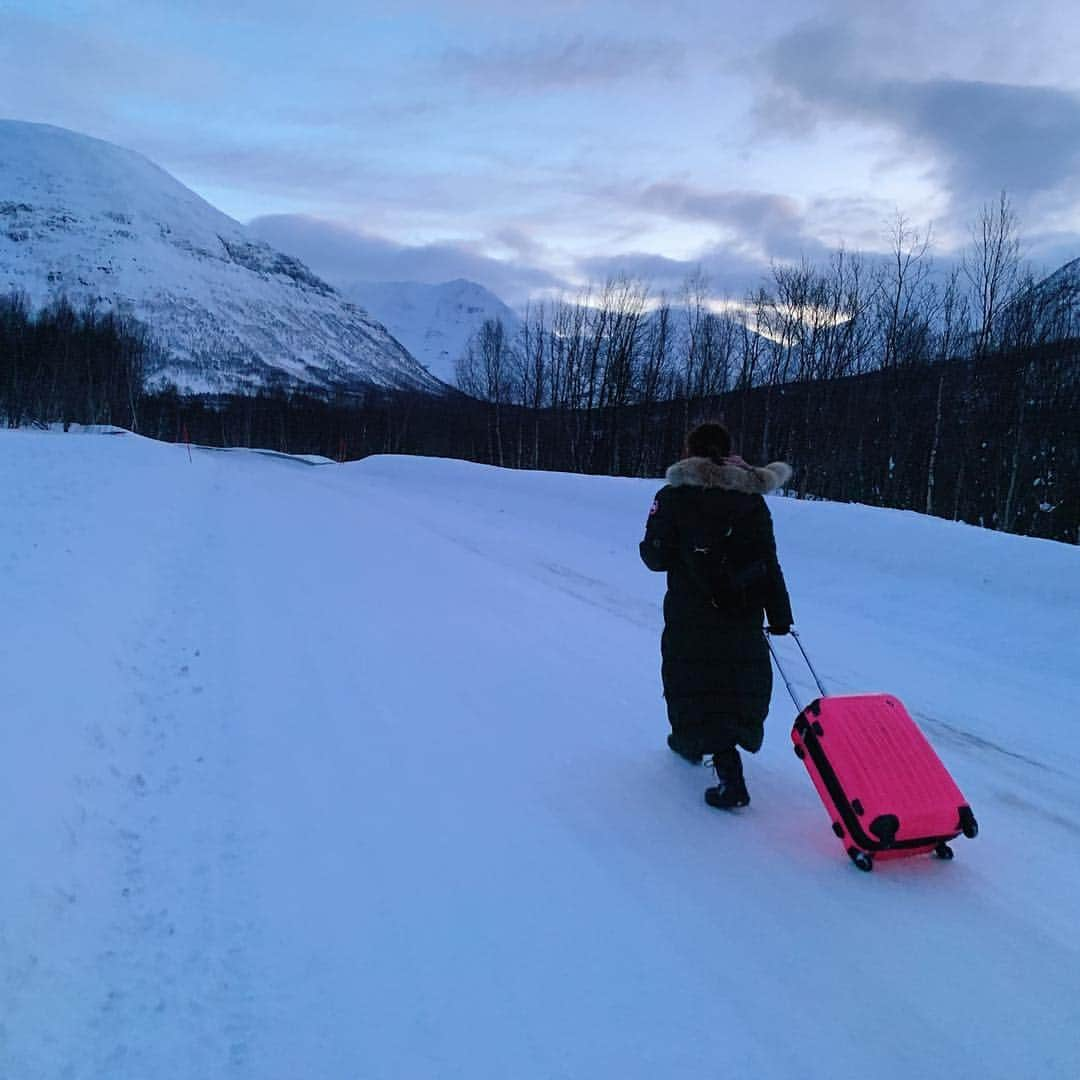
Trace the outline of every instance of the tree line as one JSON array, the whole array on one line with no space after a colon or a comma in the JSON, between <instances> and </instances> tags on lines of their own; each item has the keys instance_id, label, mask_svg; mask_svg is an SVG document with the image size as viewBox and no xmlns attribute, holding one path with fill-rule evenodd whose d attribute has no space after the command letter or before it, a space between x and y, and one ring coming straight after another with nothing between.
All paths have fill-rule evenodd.
<instances>
[{"instance_id":1,"label":"tree line","mask_svg":"<svg viewBox=\"0 0 1080 1080\"><path fill-rule=\"evenodd\" d=\"M121 424L157 438L219 446L261 447L349 460L375 453L429 454L513 467L653 477L681 455L686 430L704 418L726 421L743 456L759 461L784 458L796 468L791 494L904 508L1001 530L1077 543L1080 539L1080 383L1077 275L1038 284L1021 269L1013 215L1005 197L985 210L965 259L946 274L935 273L928 241L897 218L889 259L874 261L841 250L823 264L774 266L771 280L731 307L717 309L704 276L691 276L679 297L651 299L645 283L623 278L573 298L532 304L514 334L496 320L486 322L458 362L459 391L442 397L380 392L330 398L280 389L255 394L206 397L142 392L142 372L154 346L140 327L114 315L74 311L62 302L34 315L18 296L0 303L0 411L11 425L32 420Z\"/></svg>"},{"instance_id":2,"label":"tree line","mask_svg":"<svg viewBox=\"0 0 1080 1080\"><path fill-rule=\"evenodd\" d=\"M708 281L696 273L677 297L661 296L651 303L646 284L626 278L609 281L599 292L532 305L512 337L498 320L486 321L457 364L458 385L486 405L485 432L470 450L477 459L504 465L645 476L657 475L679 450L682 434L697 420L710 415L728 422L744 455L761 460L785 455L795 467L799 496L841 498L920 511L1009 531L1078 542L1076 471L1080 457L1077 344L1080 339L1080 272L1038 282L1022 265L1015 217L1005 194L983 210L963 258L944 274L935 268L929 240L899 216L892 227L890 256L873 260L840 250L826 262L773 266L771 280L726 310L710 303Z\"/></svg>"},{"instance_id":3,"label":"tree line","mask_svg":"<svg viewBox=\"0 0 1080 1080\"><path fill-rule=\"evenodd\" d=\"M11 428L29 422L62 422L66 430L71 423L115 424L138 431L139 419L138 408L143 392L145 370L155 348L146 330L133 320L111 311L97 311L91 306L77 311L64 297L34 313L26 296L17 292L0 298L0 414Z\"/></svg>"},{"instance_id":4,"label":"tree line","mask_svg":"<svg viewBox=\"0 0 1080 1080\"><path fill-rule=\"evenodd\" d=\"M790 495L908 509L994 529L1076 543L1080 537L1080 442L1076 436L1080 405L1080 338L1017 352L1004 352L783 384L745 386L718 393L576 410L502 403L500 459L493 455L494 403L463 395L372 394L331 400L278 390L251 396L196 398L170 392L142 398L143 433L165 440L217 446L262 447L347 461L378 453L420 454L525 468L657 477L681 455L687 428L708 417L726 421L741 452L757 461L785 459L795 466Z\"/></svg>"}]
</instances>

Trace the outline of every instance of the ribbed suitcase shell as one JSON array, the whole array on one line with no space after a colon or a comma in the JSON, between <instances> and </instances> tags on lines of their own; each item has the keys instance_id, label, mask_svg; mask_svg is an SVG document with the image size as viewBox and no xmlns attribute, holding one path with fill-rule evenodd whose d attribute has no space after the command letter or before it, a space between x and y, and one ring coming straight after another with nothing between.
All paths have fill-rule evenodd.
<instances>
[{"instance_id":1,"label":"ribbed suitcase shell","mask_svg":"<svg viewBox=\"0 0 1080 1080\"><path fill-rule=\"evenodd\" d=\"M820 697L798 715L791 737L833 822L833 829L850 856L855 849L873 854L875 859L899 858L933 851L939 843L955 838L962 831L974 836L974 819L962 793L900 700L886 693Z\"/></svg>"}]
</instances>

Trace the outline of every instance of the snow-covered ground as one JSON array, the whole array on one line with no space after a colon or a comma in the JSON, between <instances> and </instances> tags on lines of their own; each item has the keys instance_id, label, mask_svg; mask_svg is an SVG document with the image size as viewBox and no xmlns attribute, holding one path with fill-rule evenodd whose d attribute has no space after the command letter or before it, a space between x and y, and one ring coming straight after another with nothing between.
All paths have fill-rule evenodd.
<instances>
[{"instance_id":1,"label":"snow-covered ground","mask_svg":"<svg viewBox=\"0 0 1080 1080\"><path fill-rule=\"evenodd\" d=\"M709 810L700 799L708 777L667 752L657 664L662 578L642 568L635 552L655 482L507 472L443 460L376 458L340 467L247 453L214 454L122 435L0 432L0 804L0 1076L7 1078L275 1078L806 1078L1074 1080L1080 1073L1080 660L1080 551L902 513L774 498L779 544L804 640L832 690L889 689L919 716L976 810L983 832L949 863L916 859L859 874L844 857L787 736L793 708L778 680L765 750L747 766L753 806L733 816Z\"/></svg>"}]
</instances>

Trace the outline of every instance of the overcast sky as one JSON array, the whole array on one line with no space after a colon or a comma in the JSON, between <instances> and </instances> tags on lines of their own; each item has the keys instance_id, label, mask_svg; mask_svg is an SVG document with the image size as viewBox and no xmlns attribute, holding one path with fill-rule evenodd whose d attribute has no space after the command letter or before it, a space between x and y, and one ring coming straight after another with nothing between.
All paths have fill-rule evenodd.
<instances>
[{"instance_id":1,"label":"overcast sky","mask_svg":"<svg viewBox=\"0 0 1080 1080\"><path fill-rule=\"evenodd\" d=\"M942 257L964 245L979 207L1007 188L1018 214L1027 254L1038 268L1080 255L1080 14L1061 0L910 2L775 0L647 3L569 0L358 3L353 0L0 0L0 116L66 126L141 151L227 213L338 279L443 281L458 276L480 281L514 304L542 290L632 271L669 290L700 263L719 292L739 294L760 280L772 261L817 257L836 247L880 251L898 210L919 228L931 228Z\"/></svg>"}]
</instances>

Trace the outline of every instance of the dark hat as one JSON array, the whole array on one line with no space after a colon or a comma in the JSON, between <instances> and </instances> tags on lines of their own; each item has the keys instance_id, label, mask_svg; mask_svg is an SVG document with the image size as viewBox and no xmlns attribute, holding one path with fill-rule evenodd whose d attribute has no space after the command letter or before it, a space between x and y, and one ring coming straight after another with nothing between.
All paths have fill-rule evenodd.
<instances>
[{"instance_id":1,"label":"dark hat","mask_svg":"<svg viewBox=\"0 0 1080 1080\"><path fill-rule=\"evenodd\" d=\"M731 453L732 444L730 434L725 426L718 422L712 421L700 424L691 431L687 438L687 449L690 455L696 457L704 457L720 462Z\"/></svg>"}]
</instances>

